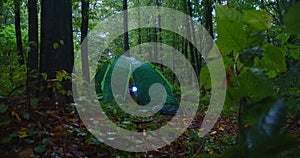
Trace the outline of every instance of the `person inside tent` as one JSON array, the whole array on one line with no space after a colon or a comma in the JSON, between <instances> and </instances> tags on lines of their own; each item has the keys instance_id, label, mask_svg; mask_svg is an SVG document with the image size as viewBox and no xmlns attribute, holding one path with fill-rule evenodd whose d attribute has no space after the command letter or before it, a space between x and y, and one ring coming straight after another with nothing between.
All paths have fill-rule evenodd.
<instances>
[{"instance_id":1,"label":"person inside tent","mask_svg":"<svg viewBox=\"0 0 300 158\"><path fill-rule=\"evenodd\" d=\"M138 92L139 92L138 87L135 83L134 80L135 79L131 76L129 80L129 92L131 96L134 100L134 101L140 105L139 97Z\"/></svg>"}]
</instances>

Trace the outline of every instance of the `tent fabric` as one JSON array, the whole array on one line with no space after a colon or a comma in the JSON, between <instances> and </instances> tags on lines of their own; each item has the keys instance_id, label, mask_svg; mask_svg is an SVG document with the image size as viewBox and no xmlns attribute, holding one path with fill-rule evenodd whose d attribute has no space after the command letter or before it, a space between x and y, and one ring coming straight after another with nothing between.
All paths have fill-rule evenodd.
<instances>
[{"instance_id":1,"label":"tent fabric","mask_svg":"<svg viewBox=\"0 0 300 158\"><path fill-rule=\"evenodd\" d=\"M117 94L121 94L130 93L129 88L133 86L137 88L136 96L137 102L141 105L147 105L151 100L151 99L148 93L150 86L156 83L160 84L164 87L167 94L166 100L164 106L159 112L163 114L176 114L177 110L179 106L172 91L171 86L161 73L157 70L155 68L151 63L146 63L137 59L129 57L116 57L111 60L105 64L98 68L95 77L95 83L96 93L101 95L100 101L106 104L114 103L114 98L111 86L111 79L113 70L116 68L120 70L118 75L123 77L122 78L129 83L127 83L126 89L118 89L119 93ZM120 85L113 85L119 87L125 87ZM113 84L119 84L122 82L117 82ZM162 93L158 91L157 93ZM132 81L130 84L130 80Z\"/></svg>"}]
</instances>

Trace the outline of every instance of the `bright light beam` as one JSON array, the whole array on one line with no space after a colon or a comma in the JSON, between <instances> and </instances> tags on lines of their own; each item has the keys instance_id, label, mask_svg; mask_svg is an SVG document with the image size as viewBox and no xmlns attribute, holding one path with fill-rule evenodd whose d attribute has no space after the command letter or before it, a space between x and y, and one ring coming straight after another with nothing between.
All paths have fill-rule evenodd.
<instances>
[{"instance_id":1,"label":"bright light beam","mask_svg":"<svg viewBox=\"0 0 300 158\"><path fill-rule=\"evenodd\" d=\"M133 86L132 88L132 92L137 92L138 88L137 90L137 87Z\"/></svg>"}]
</instances>

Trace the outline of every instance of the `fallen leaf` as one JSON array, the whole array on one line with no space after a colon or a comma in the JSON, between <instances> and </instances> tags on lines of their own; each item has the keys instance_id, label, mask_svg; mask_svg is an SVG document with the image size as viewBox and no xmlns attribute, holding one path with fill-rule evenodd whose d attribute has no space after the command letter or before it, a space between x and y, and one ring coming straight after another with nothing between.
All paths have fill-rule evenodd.
<instances>
[{"instance_id":1,"label":"fallen leaf","mask_svg":"<svg viewBox=\"0 0 300 158\"><path fill-rule=\"evenodd\" d=\"M218 129L221 131L224 131L224 129L221 125Z\"/></svg>"},{"instance_id":2,"label":"fallen leaf","mask_svg":"<svg viewBox=\"0 0 300 158\"><path fill-rule=\"evenodd\" d=\"M209 134L212 135L213 135L217 133L217 131L214 131Z\"/></svg>"},{"instance_id":3,"label":"fallen leaf","mask_svg":"<svg viewBox=\"0 0 300 158\"><path fill-rule=\"evenodd\" d=\"M27 133L24 131L20 131L22 132L18 132L19 136L19 138L23 138L28 137Z\"/></svg>"},{"instance_id":4,"label":"fallen leaf","mask_svg":"<svg viewBox=\"0 0 300 158\"><path fill-rule=\"evenodd\" d=\"M21 121L21 119L19 115L13 111L12 110L12 115L14 118L15 116L17 120L20 121Z\"/></svg>"}]
</instances>

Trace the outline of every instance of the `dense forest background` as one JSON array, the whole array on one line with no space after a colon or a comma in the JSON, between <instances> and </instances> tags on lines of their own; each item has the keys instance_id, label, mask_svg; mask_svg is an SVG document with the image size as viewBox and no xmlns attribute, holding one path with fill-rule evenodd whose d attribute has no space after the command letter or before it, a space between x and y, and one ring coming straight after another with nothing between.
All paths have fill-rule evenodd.
<instances>
[{"instance_id":1,"label":"dense forest background","mask_svg":"<svg viewBox=\"0 0 300 158\"><path fill-rule=\"evenodd\" d=\"M245 0L131 0L23 0L0 0L0 78L0 124L1 128L0 141L0 157L193 157L297 157L300 153L299 141L300 123L300 20L300 3L296 0L263 0L257 1ZM209 103L211 86L210 74L206 62L211 59L204 59L194 46L178 34L158 28L142 28L130 31L119 37L107 48L107 55L102 57L100 63L108 60L111 54L120 55L132 47L148 42L159 42L171 46L181 52L190 62L198 77L201 88L201 100L196 117L190 127L175 141L160 149L143 153L132 153L117 150L106 145L90 134L80 120L73 102L72 85L73 66L82 67L83 84L93 81L94 72L89 72L87 54L83 53L87 48L81 46L90 31L94 29L100 22L121 11L140 6L152 6L172 8L188 15L196 22L204 26L218 46L226 68L227 77L223 84L227 86L227 94L224 109L217 123L207 136L199 138L197 133L202 130L199 126ZM135 131L151 130L162 126L163 122L169 120L171 116L160 116L160 122L123 124L119 120L120 113L108 104L105 109L112 113L110 119L120 126ZM175 95L180 95L180 87L176 78L170 70L157 64L158 68L173 86ZM181 26L187 30L190 36L196 36L192 25ZM124 31L128 27L127 20L131 17L124 16L123 23ZM158 14L158 25L160 18Z\"/></svg>"}]
</instances>

